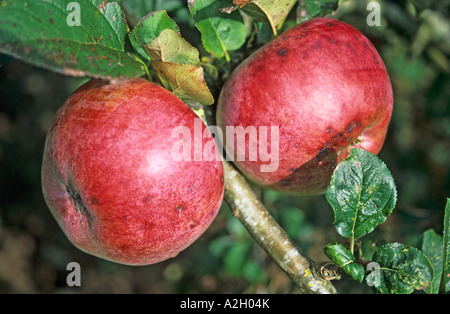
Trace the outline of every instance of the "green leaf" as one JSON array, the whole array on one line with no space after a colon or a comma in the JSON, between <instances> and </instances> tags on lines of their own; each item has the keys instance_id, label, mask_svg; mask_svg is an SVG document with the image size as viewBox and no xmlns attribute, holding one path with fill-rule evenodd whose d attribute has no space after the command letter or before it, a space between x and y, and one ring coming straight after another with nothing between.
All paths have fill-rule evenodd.
<instances>
[{"instance_id":1,"label":"green leaf","mask_svg":"<svg viewBox=\"0 0 450 314\"><path fill-rule=\"evenodd\" d=\"M164 29L158 37L144 47L145 52L154 60L150 63L156 75L165 88L171 91L177 96L183 100L192 100L204 105L210 105L214 103L214 99L205 81L203 69L200 64L200 59L198 50L190 45L179 33L171 29Z\"/></svg>"},{"instance_id":2,"label":"green leaf","mask_svg":"<svg viewBox=\"0 0 450 314\"><path fill-rule=\"evenodd\" d=\"M408 247L400 243L389 243L384 245L374 253L373 262L378 263L380 267L380 284L377 288L380 293L387 294L409 294L418 289L423 289L429 286L433 278L433 267L430 261L426 255L416 248Z\"/></svg>"},{"instance_id":3,"label":"green leaf","mask_svg":"<svg viewBox=\"0 0 450 314\"><path fill-rule=\"evenodd\" d=\"M446 292L450 292L450 198L447 198L447 201L445 209L444 220L443 243L443 278L441 282L442 290Z\"/></svg>"},{"instance_id":4,"label":"green leaf","mask_svg":"<svg viewBox=\"0 0 450 314\"><path fill-rule=\"evenodd\" d=\"M326 255L335 263L345 271L346 273L359 282L363 282L365 270L363 266L355 262L355 258L353 254L342 245L340 244L334 244L330 245L327 245L324 250Z\"/></svg>"},{"instance_id":5,"label":"green leaf","mask_svg":"<svg viewBox=\"0 0 450 314\"><path fill-rule=\"evenodd\" d=\"M252 0L246 4L241 8L245 13L259 21L261 21L270 25L272 29L273 34L277 36L277 27L281 26L296 2L298 0Z\"/></svg>"},{"instance_id":6,"label":"green leaf","mask_svg":"<svg viewBox=\"0 0 450 314\"><path fill-rule=\"evenodd\" d=\"M204 80L203 68L188 64L178 64L174 63L153 61L151 65L164 87L172 92L182 100L193 100L205 105L210 105L214 103L214 100Z\"/></svg>"},{"instance_id":7,"label":"green leaf","mask_svg":"<svg viewBox=\"0 0 450 314\"><path fill-rule=\"evenodd\" d=\"M434 276L432 282L431 280L430 286L425 289L425 293L426 292L430 294L435 294L439 293L439 288L442 275L443 267L443 241L442 236L438 235L434 230L429 230L424 232L416 246L419 249L426 255L431 262L433 267L434 272Z\"/></svg>"},{"instance_id":8,"label":"green leaf","mask_svg":"<svg viewBox=\"0 0 450 314\"><path fill-rule=\"evenodd\" d=\"M161 33L155 40L143 47L145 51L154 61L168 62L180 64L189 64L198 67L200 66L200 59L198 50L192 46L177 32L171 29L164 29Z\"/></svg>"},{"instance_id":9,"label":"green leaf","mask_svg":"<svg viewBox=\"0 0 450 314\"><path fill-rule=\"evenodd\" d=\"M307 20L313 18L321 17L329 15L335 11L336 11L341 0L317 0L313 1L307 0L298 0L299 4L297 8L297 19L299 23Z\"/></svg>"},{"instance_id":10,"label":"green leaf","mask_svg":"<svg viewBox=\"0 0 450 314\"><path fill-rule=\"evenodd\" d=\"M189 9L201 34L202 44L207 51L218 58L225 58L229 63L230 59L228 52L239 49L245 43L246 33L246 29L242 17L238 11L234 11L228 14L220 11L219 9L225 7L230 4L228 0L188 0Z\"/></svg>"},{"instance_id":11,"label":"green leaf","mask_svg":"<svg viewBox=\"0 0 450 314\"><path fill-rule=\"evenodd\" d=\"M384 222L394 209L397 197L397 193L393 177L384 163L375 155L363 149L352 149L351 155L337 166L334 172L326 193L326 197L334 211L334 223L338 233L344 237L354 240L367 234L373 231L375 227Z\"/></svg>"},{"instance_id":12,"label":"green leaf","mask_svg":"<svg viewBox=\"0 0 450 314\"><path fill-rule=\"evenodd\" d=\"M24 0L7 0L1 3L0 12L1 29L0 34L0 52L16 57L37 66L69 75L108 78L136 77L144 74L147 70L146 66L137 56L125 51L125 41L128 31L128 27L122 10L118 3L114 2L109 3L101 0L80 0L75 2L67 0L28 1Z\"/></svg>"},{"instance_id":13,"label":"green leaf","mask_svg":"<svg viewBox=\"0 0 450 314\"><path fill-rule=\"evenodd\" d=\"M150 56L146 52L144 47L155 40L161 33L164 29L170 29L179 33L179 29L176 23L170 18L165 10L157 11L150 13L144 17L139 21L134 29L130 32L129 37L134 49L138 52L140 56L143 60L150 61Z\"/></svg>"}]
</instances>

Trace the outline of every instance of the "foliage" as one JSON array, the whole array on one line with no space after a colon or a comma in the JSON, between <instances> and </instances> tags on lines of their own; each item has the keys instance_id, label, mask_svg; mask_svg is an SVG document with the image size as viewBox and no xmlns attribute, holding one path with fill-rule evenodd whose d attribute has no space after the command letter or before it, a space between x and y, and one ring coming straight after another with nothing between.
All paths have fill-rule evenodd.
<instances>
[{"instance_id":1,"label":"foliage","mask_svg":"<svg viewBox=\"0 0 450 314\"><path fill-rule=\"evenodd\" d=\"M397 193L393 178L386 166L378 157L362 149L353 149L350 156L339 165L334 172L326 194L328 202L332 205L335 215L334 225L341 236L351 238L351 243L349 251L341 244L333 244L325 246L325 253L349 275L360 282L364 280L364 267L356 261L354 250L355 240L364 236L373 231L377 225L383 223L392 212L396 202ZM374 287L381 293L411 293L417 289L424 289L428 293L438 293L441 282L446 283L450 274L445 269L443 258L446 253L444 247L449 245L448 240L435 234L433 230L428 230L423 236L420 248L408 247L400 243L387 243L376 249L372 256L372 263L376 263L379 278ZM449 210L448 203L445 214L448 220ZM444 226L444 233L446 234L448 226ZM441 292L448 292L445 287Z\"/></svg>"},{"instance_id":2,"label":"foliage","mask_svg":"<svg viewBox=\"0 0 450 314\"><path fill-rule=\"evenodd\" d=\"M86 77L112 79L146 75L150 80L158 81L186 102L196 102L208 106L214 104L223 83L234 68L256 49L295 24L313 17L330 15L348 21L368 36L379 49L391 77L395 92L394 114L386 144L379 158L361 150L354 150L349 158L340 164L333 176L325 198L333 210L336 233L351 243L342 244L323 226L332 223L318 213L330 213L323 198L301 199L254 187L291 238L308 251L323 246L325 254L356 282L375 282L374 291L381 293L411 293L419 289L427 293L450 292L450 199L442 212L450 185L450 158L448 154L450 139L450 42L449 1L381 1L382 17L381 26L369 27L366 22L368 12L366 2L329 0L311 1L214 0L164 1L123 0L119 1L87 0L51 0L43 1L5 0L0 3L0 60L8 65L11 56L35 66L80 79L71 82L70 91ZM58 276L50 273L64 274L63 262L76 254L62 244L64 240L35 226L51 224L29 209L37 206L43 214L45 206L39 193L39 159L35 147L42 143L49 112L60 104L55 102L50 110L51 97L43 97L44 92L53 95L54 102L63 100L66 95L55 87L36 87L31 75L15 84L5 71L0 74L2 99L10 100L9 104L2 104L0 115L1 209L0 249L9 259L0 260L0 290L21 291L21 287L1 271L17 264L16 259L40 261L34 270L47 279L24 291L45 290L47 280L58 286ZM237 220L222 211L217 222L222 228L210 230L206 252L201 250L202 242L192 250L203 252L188 261L185 267L175 261L164 264L154 273L163 274L165 281L177 288L166 287L167 291L183 292L216 289L225 281L232 292L236 281L243 292L248 282L255 292L262 287L276 286L275 291L282 290L276 279L281 277ZM96 278L133 278L134 272L106 262L87 259L101 271ZM39 119L35 119L25 90L17 90L18 84L25 84L40 104ZM36 77L52 77L53 86L58 86L60 78L34 68ZM202 288L185 287L192 277L203 278ZM24 120L29 122L21 136L15 136ZM378 264L379 277L368 265L371 261ZM28 139L35 129L39 130L39 138ZM24 200L18 190L32 195L29 200ZM16 161L29 165L24 167L10 167ZM392 241L379 240L389 234ZM321 235L323 228L328 232L326 238ZM223 277L232 278L231 284Z\"/></svg>"}]
</instances>

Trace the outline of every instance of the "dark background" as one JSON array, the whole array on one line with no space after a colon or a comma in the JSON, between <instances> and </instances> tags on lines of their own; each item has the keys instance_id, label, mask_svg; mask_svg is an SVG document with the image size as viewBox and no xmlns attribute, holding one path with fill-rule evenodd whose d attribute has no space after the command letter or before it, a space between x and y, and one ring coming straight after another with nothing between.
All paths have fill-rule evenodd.
<instances>
[{"instance_id":1,"label":"dark background","mask_svg":"<svg viewBox=\"0 0 450 314\"><path fill-rule=\"evenodd\" d=\"M40 181L40 169L46 132L56 110L85 79L68 77L31 66L1 54L0 57L0 293L294 293L298 292L283 272L268 258L224 205L213 224L199 240L175 258L158 264L142 267L123 266L87 255L68 242L47 208L42 196ZM391 171L396 181L399 197L396 208L388 220L366 238L381 244L387 241L414 245L422 232L432 227L438 233L442 232L443 210L450 193L450 39L449 1L383 1L381 26L368 27L366 1L343 1L335 17L348 22L367 35L380 52L390 75L394 90L394 112L385 145L379 155ZM314 260L326 260L322 247L333 241L343 241L332 225L333 213L324 196L306 197L287 196L255 187L256 192L295 242ZM189 22L187 10L173 1L167 1L172 5L169 13L179 24L183 34L193 44L199 43L199 35ZM372 293L371 288L344 278L334 284L341 293ZM69 262L78 262L81 266L81 287L67 287L66 282L67 272L66 267Z\"/></svg>"}]
</instances>

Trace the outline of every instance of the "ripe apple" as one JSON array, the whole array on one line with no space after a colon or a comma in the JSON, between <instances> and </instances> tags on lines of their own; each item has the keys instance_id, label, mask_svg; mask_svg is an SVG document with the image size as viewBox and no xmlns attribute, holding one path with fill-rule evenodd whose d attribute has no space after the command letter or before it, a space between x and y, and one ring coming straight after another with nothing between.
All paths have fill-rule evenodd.
<instances>
[{"instance_id":1,"label":"ripe apple","mask_svg":"<svg viewBox=\"0 0 450 314\"><path fill-rule=\"evenodd\" d=\"M320 194L325 191L336 165L348 156L352 147L363 148L375 154L379 152L384 142L393 107L393 93L389 77L381 58L369 40L357 30L344 22L327 18L315 18L300 24L287 31L251 55L232 72L220 94L217 110L217 124L222 128L240 126L246 130L250 127L258 128L262 126L278 128L279 140L272 143L260 140L263 134L258 137L246 136L245 141L247 153L249 148L267 144L266 150L278 150L278 167L272 171L261 171L261 166L269 162L260 158L240 160L235 155L230 157L240 170L252 180L264 186L283 192L295 194ZM224 146L227 151L236 151L237 137L224 139Z\"/></svg>"},{"instance_id":2,"label":"ripe apple","mask_svg":"<svg viewBox=\"0 0 450 314\"><path fill-rule=\"evenodd\" d=\"M175 160L172 156L173 145L181 139L172 137L172 129L183 126L193 135L194 121L197 117L181 100L164 88L143 79L130 79L113 83L93 79L76 90L58 111L47 136L42 164L42 181L43 195L52 213L70 241L81 250L99 257L124 264L143 265L155 263L175 256L193 242L210 226L221 205L224 189L223 167L219 157L211 161L199 160ZM207 143L207 137L195 140L203 146ZM213 154L220 154L215 146L209 146ZM201 123L204 132L209 134L205 125Z\"/></svg>"}]
</instances>

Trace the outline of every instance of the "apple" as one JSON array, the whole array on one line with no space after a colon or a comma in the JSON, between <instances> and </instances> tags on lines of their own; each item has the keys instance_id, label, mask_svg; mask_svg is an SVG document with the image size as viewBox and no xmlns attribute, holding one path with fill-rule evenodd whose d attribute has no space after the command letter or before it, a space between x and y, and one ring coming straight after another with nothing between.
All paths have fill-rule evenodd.
<instances>
[{"instance_id":1,"label":"apple","mask_svg":"<svg viewBox=\"0 0 450 314\"><path fill-rule=\"evenodd\" d=\"M192 110L173 94L162 87L143 79L137 78L112 83L99 80L91 80L75 91L58 111L47 135L42 166L42 187L45 200L54 217L70 241L77 247L90 254L119 263L130 265L144 265L156 263L175 256L195 241L211 224L218 212L223 198L224 188L223 168L217 147L209 146L211 153L219 156L211 160L189 160L173 158L173 146L181 140L172 134L173 129L184 127L193 135L194 126L199 120ZM204 148L209 141L206 136L195 140ZM201 127L207 136L209 131L202 122ZM194 144L187 148L194 150Z\"/></svg>"},{"instance_id":2,"label":"apple","mask_svg":"<svg viewBox=\"0 0 450 314\"><path fill-rule=\"evenodd\" d=\"M237 131L234 137L226 136L223 144L227 152L234 152L229 158L251 180L263 186L286 193L303 195L324 193L336 166L349 155L351 148L362 148L375 154L379 152L383 145L393 109L393 92L389 77L380 55L366 37L353 27L343 22L328 18L315 18L300 24L287 31L255 52L237 67L226 81L219 97L216 116L218 126L223 129L229 127L261 130L261 125L278 131L271 143L267 134L252 135L250 131L245 134L246 158L237 158L236 152L239 141ZM261 146L266 146L263 151L276 151L278 159L275 167L269 171L263 169L261 165L267 165L269 161L258 154L258 158L249 159L250 149L261 151Z\"/></svg>"}]
</instances>

